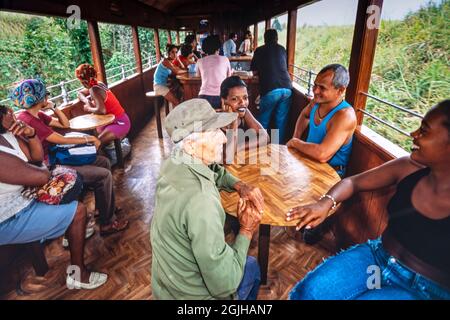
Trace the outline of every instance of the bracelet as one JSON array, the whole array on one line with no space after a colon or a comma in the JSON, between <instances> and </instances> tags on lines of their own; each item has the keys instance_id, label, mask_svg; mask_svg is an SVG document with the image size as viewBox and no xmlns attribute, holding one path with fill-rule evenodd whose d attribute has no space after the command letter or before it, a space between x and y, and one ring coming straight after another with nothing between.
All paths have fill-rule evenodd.
<instances>
[{"instance_id":1,"label":"bracelet","mask_svg":"<svg viewBox=\"0 0 450 320\"><path fill-rule=\"evenodd\" d=\"M326 194L322 195L319 199L319 201L325 198L331 199L330 200L333 202L333 206L331 208L332 210L336 209L337 205L337 203L333 196L332 196L328 194Z\"/></svg>"},{"instance_id":2,"label":"bracelet","mask_svg":"<svg viewBox=\"0 0 450 320\"><path fill-rule=\"evenodd\" d=\"M87 145L89 142L87 136L84 136L85 142Z\"/></svg>"}]
</instances>

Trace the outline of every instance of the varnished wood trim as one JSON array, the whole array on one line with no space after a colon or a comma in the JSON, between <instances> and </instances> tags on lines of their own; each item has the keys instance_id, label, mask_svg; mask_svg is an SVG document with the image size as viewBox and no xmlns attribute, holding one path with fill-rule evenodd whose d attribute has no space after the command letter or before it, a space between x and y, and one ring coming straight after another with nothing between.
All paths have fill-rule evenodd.
<instances>
[{"instance_id":1,"label":"varnished wood trim","mask_svg":"<svg viewBox=\"0 0 450 320\"><path fill-rule=\"evenodd\" d=\"M98 24L94 21L88 21L88 32L90 40L90 45L93 62L95 68L97 72L97 76L100 81L107 84L107 81L103 57L101 49L101 45Z\"/></svg>"},{"instance_id":2,"label":"varnished wood trim","mask_svg":"<svg viewBox=\"0 0 450 320\"><path fill-rule=\"evenodd\" d=\"M160 62L161 58L160 42L159 39L159 33L157 28L155 28L154 31L154 38L155 46L156 58L157 62Z\"/></svg>"},{"instance_id":3,"label":"varnished wood trim","mask_svg":"<svg viewBox=\"0 0 450 320\"><path fill-rule=\"evenodd\" d=\"M136 26L132 26L132 27L133 47L134 51L136 65L138 73L142 73L143 72L142 61L140 46L139 38L138 34L138 30Z\"/></svg>"},{"instance_id":4,"label":"varnished wood trim","mask_svg":"<svg viewBox=\"0 0 450 320\"><path fill-rule=\"evenodd\" d=\"M293 80L293 76L294 70L293 66L295 62L296 37L297 19L297 11L296 9L294 10L290 10L288 14L287 39L287 49L286 47L287 55L287 61L289 74L291 75L291 80Z\"/></svg>"}]
</instances>

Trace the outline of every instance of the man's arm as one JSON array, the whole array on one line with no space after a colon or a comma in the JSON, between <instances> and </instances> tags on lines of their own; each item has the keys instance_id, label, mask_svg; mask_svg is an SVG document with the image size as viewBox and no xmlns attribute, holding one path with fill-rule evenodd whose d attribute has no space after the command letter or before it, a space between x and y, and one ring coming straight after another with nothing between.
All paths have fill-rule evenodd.
<instances>
[{"instance_id":1,"label":"man's arm","mask_svg":"<svg viewBox=\"0 0 450 320\"><path fill-rule=\"evenodd\" d=\"M312 100L301 112L297 120L294 131L293 138L301 139L302 136L305 130L309 124L310 119L310 115L312 108L314 105L314 100Z\"/></svg>"},{"instance_id":2,"label":"man's arm","mask_svg":"<svg viewBox=\"0 0 450 320\"><path fill-rule=\"evenodd\" d=\"M233 245L228 245L225 241L223 226L221 219L223 210L219 201L206 194L200 194L193 197L186 207L187 230L189 238L191 239L191 248L196 260L203 280L211 295L216 298L225 298L230 296L236 292L243 275L250 239L246 236L242 234L238 234Z\"/></svg>"},{"instance_id":3,"label":"man's arm","mask_svg":"<svg viewBox=\"0 0 450 320\"><path fill-rule=\"evenodd\" d=\"M327 129L327 133L322 143L318 144L305 142L296 138L290 140L287 147L292 147L314 159L322 163L329 161L344 144L349 135L353 133L356 127L356 116L354 113L353 109L348 108L343 110L344 112L337 112L330 123L330 127Z\"/></svg>"}]
</instances>

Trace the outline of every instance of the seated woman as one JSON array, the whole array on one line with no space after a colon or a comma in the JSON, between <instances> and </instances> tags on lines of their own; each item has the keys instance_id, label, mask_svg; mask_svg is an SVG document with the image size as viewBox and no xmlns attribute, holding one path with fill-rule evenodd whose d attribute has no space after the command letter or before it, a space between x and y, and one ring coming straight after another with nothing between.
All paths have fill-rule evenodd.
<instances>
[{"instance_id":1,"label":"seated woman","mask_svg":"<svg viewBox=\"0 0 450 320\"><path fill-rule=\"evenodd\" d=\"M247 86L243 80L238 76L232 76L225 79L222 83L220 89L220 93L222 104L222 110L225 112L233 112L238 113L238 118L226 129L232 129L233 135L231 138L227 131L227 163L231 163L237 151L246 146L245 140L247 136L249 139L247 146L249 149L261 145L266 145L269 141L269 136L266 131L256 119L248 108L249 102ZM241 131L236 130L241 128Z\"/></svg>"},{"instance_id":2,"label":"seated woman","mask_svg":"<svg viewBox=\"0 0 450 320\"><path fill-rule=\"evenodd\" d=\"M183 44L180 49L180 55L178 55L173 63L175 66L179 68L184 70L188 70L188 66L197 63L194 61L193 54L194 56L191 45L187 44Z\"/></svg>"},{"instance_id":3,"label":"seated woman","mask_svg":"<svg viewBox=\"0 0 450 320\"><path fill-rule=\"evenodd\" d=\"M76 68L75 74L85 88L85 89L78 93L78 97L84 104L84 110L87 112L91 112L97 114L113 114L115 118L114 122L105 126L97 128L98 136L99 139L103 145L107 145L117 139L122 139L126 137L131 127L131 123L129 118L119 101L111 90L109 90L107 86L97 80L97 73L94 67L88 64L82 64ZM90 99L86 98L89 93Z\"/></svg>"},{"instance_id":4,"label":"seated woman","mask_svg":"<svg viewBox=\"0 0 450 320\"><path fill-rule=\"evenodd\" d=\"M68 204L50 205L26 198L21 194L25 187L38 187L47 183L51 174L45 167L41 167L31 164L43 161L44 153L35 129L31 128L21 121L16 120L11 109L0 105L0 160L2 164L0 172L0 245L27 243L56 238L65 233L70 242L71 265L79 267L79 279L75 279L69 275L66 281L68 286L80 289L94 289L104 284L107 280L107 275L102 273L88 271L84 263L84 249L87 218L86 209L84 205L75 201Z\"/></svg>"},{"instance_id":5,"label":"seated woman","mask_svg":"<svg viewBox=\"0 0 450 320\"><path fill-rule=\"evenodd\" d=\"M100 142L95 136L75 137L66 137L54 131L51 127L62 128L67 128L69 123L67 118L61 111L49 104L47 100L45 84L40 79L27 79L18 84L11 94L10 97L16 106L25 110L17 116L20 120L26 123L36 130L36 133L43 146L44 152L44 159L48 160L49 144L77 144L94 143L98 149ZM110 162L106 157L98 156L92 164L72 167L82 176L85 187L94 189L95 197L95 204L100 216L100 234L105 235L124 230L128 226L128 221L113 220L113 215L116 211L115 206L114 188ZM52 108L56 117L52 117L41 111L48 108Z\"/></svg>"},{"instance_id":6,"label":"seated woman","mask_svg":"<svg viewBox=\"0 0 450 320\"><path fill-rule=\"evenodd\" d=\"M170 44L167 47L167 58L163 58L159 64L158 64L154 74L153 87L156 95L163 96L173 107L177 106L180 102L179 98L176 95L169 87L169 76L173 74L174 75L182 74L188 72L174 65L171 61L173 61L176 59L178 50L177 46Z\"/></svg>"},{"instance_id":7,"label":"seated woman","mask_svg":"<svg viewBox=\"0 0 450 320\"><path fill-rule=\"evenodd\" d=\"M219 55L219 50L221 45L219 35L210 35L203 41L202 46L203 51L208 55L202 58L197 61L197 73L201 78L201 86L198 98L206 99L210 103L213 108L217 109L221 108L220 87L221 83L228 77L232 75L232 72L229 59Z\"/></svg>"},{"instance_id":8,"label":"seated woman","mask_svg":"<svg viewBox=\"0 0 450 320\"><path fill-rule=\"evenodd\" d=\"M290 293L290 299L450 299L450 218L450 131L450 100L445 100L434 107L426 114L419 129L411 134L413 141L412 151L410 156L393 160L366 172L342 180L316 203L291 209L287 214L287 221L300 219L296 229L315 227L324 221L330 214L332 207L359 192L371 191L390 186L396 186L397 190L387 206L389 218L387 227L380 238L356 246L325 261L296 285Z\"/></svg>"}]
</instances>

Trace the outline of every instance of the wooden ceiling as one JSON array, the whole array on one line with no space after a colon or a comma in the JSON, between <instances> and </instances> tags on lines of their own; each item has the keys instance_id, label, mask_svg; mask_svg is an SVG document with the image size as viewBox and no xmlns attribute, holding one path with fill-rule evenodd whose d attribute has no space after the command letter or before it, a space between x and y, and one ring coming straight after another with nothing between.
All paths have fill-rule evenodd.
<instances>
[{"instance_id":1,"label":"wooden ceiling","mask_svg":"<svg viewBox=\"0 0 450 320\"><path fill-rule=\"evenodd\" d=\"M290 10L319 0L94 0L35 0L31 1L21 0L0 0L0 9L5 10L47 15L68 17L67 8L71 5L78 5L81 9L81 18L86 20L152 27L167 29L178 29L182 27L193 30L197 28L200 19L204 18L209 19L216 28L228 28L245 27Z\"/></svg>"}]
</instances>

